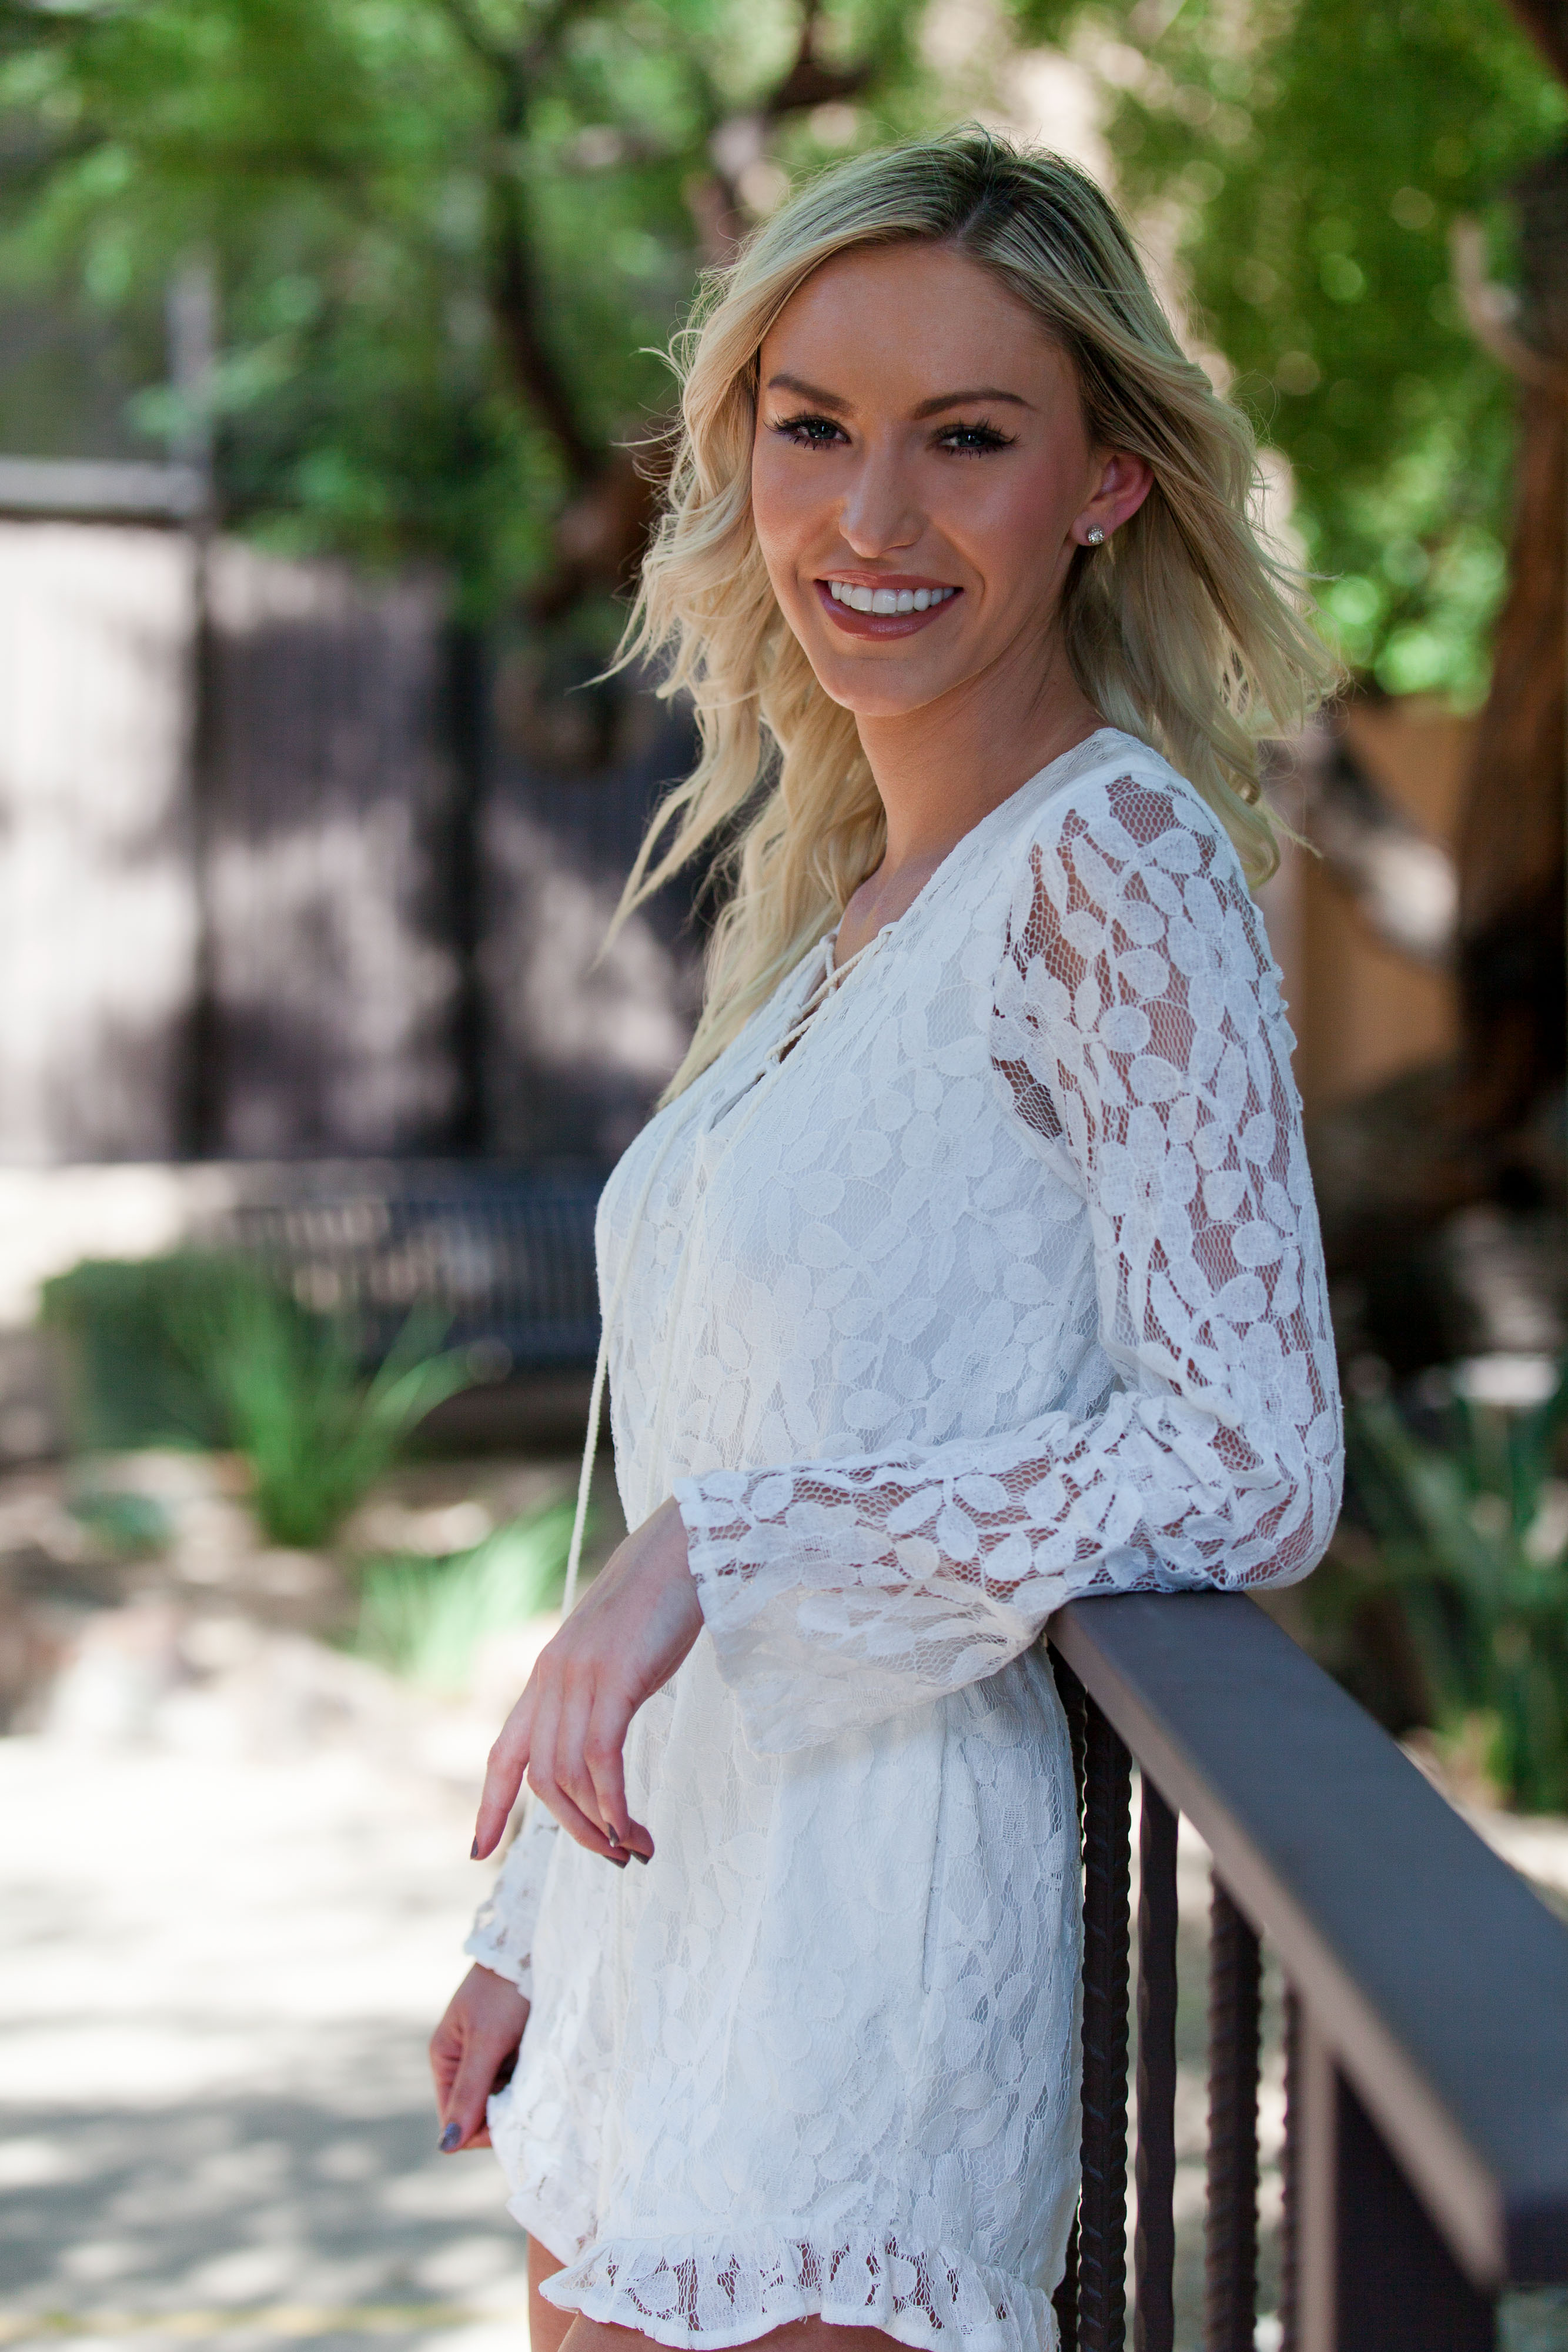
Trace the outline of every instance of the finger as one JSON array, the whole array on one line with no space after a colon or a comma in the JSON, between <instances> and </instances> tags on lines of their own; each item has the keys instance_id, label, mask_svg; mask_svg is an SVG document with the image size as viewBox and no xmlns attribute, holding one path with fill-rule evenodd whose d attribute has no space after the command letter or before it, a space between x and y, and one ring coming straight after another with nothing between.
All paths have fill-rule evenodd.
<instances>
[{"instance_id":1,"label":"finger","mask_svg":"<svg viewBox=\"0 0 1568 2352\"><path fill-rule=\"evenodd\" d=\"M553 1680L540 1691L528 1780L529 1787L575 1840L594 1854L624 1865L625 1854L610 1844L599 1824L588 1817L568 1790L560 1786L556 1771L562 1704L559 1687Z\"/></svg>"},{"instance_id":2,"label":"finger","mask_svg":"<svg viewBox=\"0 0 1568 2352\"><path fill-rule=\"evenodd\" d=\"M472 1849L475 1858L484 1858L493 1852L507 1826L528 1767L538 1700L537 1678L532 1678L508 1717L489 1754Z\"/></svg>"},{"instance_id":3,"label":"finger","mask_svg":"<svg viewBox=\"0 0 1568 2352\"><path fill-rule=\"evenodd\" d=\"M593 1784L598 1816L625 1850L651 1859L653 1844L646 1830L632 1820L627 1803L624 1778L624 1745L633 1708L626 1695L599 1686L584 1740L584 1760Z\"/></svg>"},{"instance_id":4,"label":"finger","mask_svg":"<svg viewBox=\"0 0 1568 2352\"><path fill-rule=\"evenodd\" d=\"M571 1678L564 1691L556 1727L552 1774L557 1786L569 1797L580 1812L602 1832L616 1828L601 1811L595 1783L584 1754L594 1705L593 1685L585 1672ZM612 1846L619 1843L618 1832L608 1839Z\"/></svg>"},{"instance_id":5,"label":"finger","mask_svg":"<svg viewBox=\"0 0 1568 2352\"><path fill-rule=\"evenodd\" d=\"M460 2061L461 2039L444 2017L431 2040L428 2053L438 2110L443 2111Z\"/></svg>"},{"instance_id":6,"label":"finger","mask_svg":"<svg viewBox=\"0 0 1568 2352\"><path fill-rule=\"evenodd\" d=\"M461 2148L488 2143L486 2110L500 2061L495 2047L481 2037L472 2037L465 2048L463 2059L442 2111L444 2128L439 2144L443 2152L453 2153Z\"/></svg>"},{"instance_id":7,"label":"finger","mask_svg":"<svg viewBox=\"0 0 1568 2352\"><path fill-rule=\"evenodd\" d=\"M598 1825L587 1818L568 1795L552 1781L534 1780L530 1774L530 1784L538 1797L574 1840L591 1853L621 1867L626 1866L628 1853L620 1846L612 1846Z\"/></svg>"}]
</instances>

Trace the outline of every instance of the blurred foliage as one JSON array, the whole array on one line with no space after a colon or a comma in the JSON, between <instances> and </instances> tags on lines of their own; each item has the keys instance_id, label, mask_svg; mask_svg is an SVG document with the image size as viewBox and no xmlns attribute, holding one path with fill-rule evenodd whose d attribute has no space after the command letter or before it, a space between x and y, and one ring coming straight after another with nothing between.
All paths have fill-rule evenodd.
<instances>
[{"instance_id":1,"label":"blurred foliage","mask_svg":"<svg viewBox=\"0 0 1568 2352\"><path fill-rule=\"evenodd\" d=\"M357 1334L348 1320L309 1310L246 1258L193 1251L136 1262L87 1261L44 1286L43 1322L60 1342L73 1444L85 1453L114 1452L160 1444L234 1448L249 1464L252 1505L263 1533L274 1543L306 1548L325 1544L393 1461L413 1429L433 1408L478 1378L472 1350L439 1350L440 1326L415 1313L379 1367L367 1377Z\"/></svg>"},{"instance_id":2,"label":"blurred foliage","mask_svg":"<svg viewBox=\"0 0 1568 2352\"><path fill-rule=\"evenodd\" d=\"M361 1573L360 1613L351 1645L357 1653L430 1689L457 1695L467 1689L476 1655L486 1641L560 1604L574 1513L571 1503L563 1501L510 1521L473 1549L439 1559L402 1557L368 1562Z\"/></svg>"},{"instance_id":3,"label":"blurred foliage","mask_svg":"<svg viewBox=\"0 0 1568 2352\"><path fill-rule=\"evenodd\" d=\"M164 292L195 259L218 285L222 352L209 397L227 518L285 550L451 563L476 614L550 571L555 520L668 404L663 344L703 265L800 175L845 151L967 112L979 85L942 88L925 31L944 12L886 0L0 0L0 301L41 304L117 335L92 361L98 378L141 376L131 410L150 446L187 438L199 421L159 382ZM1447 233L1458 214L1481 215L1506 274L1510 178L1562 137L1568 101L1497 0L997 0L983 41L994 64L1034 45L1057 42L1099 79L1120 194L1189 286L1205 336L1236 371L1234 391L1295 468L1299 525L1343 653L1387 688L1479 696L1507 542L1513 388L1464 327L1450 287ZM20 348L0 423L68 412Z\"/></svg>"},{"instance_id":4,"label":"blurred foliage","mask_svg":"<svg viewBox=\"0 0 1568 2352\"><path fill-rule=\"evenodd\" d=\"M214 1254L189 1252L136 1261L89 1260L49 1280L43 1286L41 1320L57 1343L72 1450L85 1454L112 1453L161 1444L216 1448L228 1441L227 1413L192 1358L187 1335L210 1314L219 1312L231 1279L229 1262Z\"/></svg>"},{"instance_id":5,"label":"blurred foliage","mask_svg":"<svg viewBox=\"0 0 1568 2352\"><path fill-rule=\"evenodd\" d=\"M1562 141L1568 97L1499 0L1141 0L1133 7L1041 6L1038 27L1069 40L1099 73L1112 98L1108 130L1123 198L1172 242L1205 336L1236 372L1232 391L1294 468L1298 528L1343 656L1391 692L1441 691L1473 703L1486 689L1488 627L1504 584L1514 431L1513 383L1467 329L1451 287L1448 234L1457 215L1476 215L1489 231L1496 273L1509 274L1508 185L1523 167Z\"/></svg>"},{"instance_id":6,"label":"blurred foliage","mask_svg":"<svg viewBox=\"0 0 1568 2352\"><path fill-rule=\"evenodd\" d=\"M112 1559L127 1561L154 1558L167 1549L173 1538L173 1524L166 1508L156 1497L134 1492L93 1487L72 1497L69 1506L72 1515L94 1540Z\"/></svg>"},{"instance_id":7,"label":"blurred foliage","mask_svg":"<svg viewBox=\"0 0 1568 2352\"><path fill-rule=\"evenodd\" d=\"M179 1335L204 1388L223 1407L232 1443L251 1470L251 1505L264 1536L276 1544L304 1549L324 1546L392 1464L408 1434L434 1407L473 1382L468 1351L437 1351L444 1321L414 1312L371 1377L363 1377L354 1333L341 1318L308 1312L256 1270L236 1263L230 1281Z\"/></svg>"},{"instance_id":8,"label":"blurred foliage","mask_svg":"<svg viewBox=\"0 0 1568 2352\"><path fill-rule=\"evenodd\" d=\"M1424 1431L1385 1394L1353 1398L1346 1410L1349 1488L1364 1528L1342 1527L1329 1574L1307 1594L1318 1612L1357 1606L1371 1592L1395 1600L1425 1685L1423 1713L1462 1748L1480 1731L1485 1769L1508 1801L1527 1811L1568 1811L1568 1486L1556 1472L1559 1445L1568 1411L1567 1359L1552 1392L1540 1404L1510 1407L1466 1394L1464 1371L1424 1376Z\"/></svg>"},{"instance_id":9,"label":"blurred foliage","mask_svg":"<svg viewBox=\"0 0 1568 2352\"><path fill-rule=\"evenodd\" d=\"M615 441L637 436L668 405L669 376L656 355L690 296L715 205L753 215L783 185L749 110L778 96L808 29L824 88L840 70L864 83L863 104L796 102L781 134L797 168L923 120L911 13L899 0L846 0L822 13L779 0L141 0L132 6L0 1L0 295L47 297L122 322L153 349L166 289L194 258L216 275L222 349L211 401L225 513L285 548L451 562L480 608L541 570L550 519ZM151 388L137 411L148 436L178 439L194 422L165 388ZM558 379L559 415L523 382L529 365ZM524 310L538 349L519 366L515 337ZM528 282L505 283L510 253Z\"/></svg>"}]
</instances>

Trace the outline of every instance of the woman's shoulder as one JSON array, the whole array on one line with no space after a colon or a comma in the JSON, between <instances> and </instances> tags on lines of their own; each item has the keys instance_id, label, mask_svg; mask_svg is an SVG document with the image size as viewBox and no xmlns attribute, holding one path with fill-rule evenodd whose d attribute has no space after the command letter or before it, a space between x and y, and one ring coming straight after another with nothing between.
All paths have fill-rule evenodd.
<instances>
[{"instance_id":1,"label":"woman's shoulder","mask_svg":"<svg viewBox=\"0 0 1568 2352\"><path fill-rule=\"evenodd\" d=\"M1179 832L1224 842L1228 837L1219 818L1191 782L1155 747L1123 730L1105 726L1044 773L1044 790L1028 813L1027 833L1039 843L1058 843L1068 833L1110 828L1122 853L1150 846L1166 833Z\"/></svg>"},{"instance_id":2,"label":"woman's shoulder","mask_svg":"<svg viewBox=\"0 0 1568 2352\"><path fill-rule=\"evenodd\" d=\"M1048 962L1061 952L1042 943L1064 940L1079 956L1099 954L1111 932L1145 955L1195 957L1201 938L1204 956L1250 968L1271 962L1260 914L1235 846L1221 819L1192 784L1155 748L1118 730L1103 729L1070 756L1071 767L1022 816L1000 877L1001 959L1016 965L1046 951Z\"/></svg>"},{"instance_id":3,"label":"woman's shoulder","mask_svg":"<svg viewBox=\"0 0 1568 2352\"><path fill-rule=\"evenodd\" d=\"M1202 875L1227 898L1250 898L1239 855L1220 817L1188 779L1153 746L1120 730L1104 727L1042 777L1043 790L1022 809L1009 864L1016 888L1051 876L1065 896L1078 897L1064 882L1063 867L1073 869L1079 882L1114 877L1124 887L1134 873L1163 872L1170 877Z\"/></svg>"}]
</instances>

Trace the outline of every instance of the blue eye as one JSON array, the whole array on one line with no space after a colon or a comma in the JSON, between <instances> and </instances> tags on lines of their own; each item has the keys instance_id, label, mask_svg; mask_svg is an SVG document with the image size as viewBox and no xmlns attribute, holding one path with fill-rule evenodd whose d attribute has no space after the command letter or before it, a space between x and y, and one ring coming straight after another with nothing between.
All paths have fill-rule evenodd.
<instances>
[{"instance_id":1,"label":"blue eye","mask_svg":"<svg viewBox=\"0 0 1568 2352\"><path fill-rule=\"evenodd\" d=\"M805 447L820 448L832 446L834 439L842 439L841 428L831 418L819 415L803 415L777 422L772 430Z\"/></svg>"},{"instance_id":2,"label":"blue eye","mask_svg":"<svg viewBox=\"0 0 1568 2352\"><path fill-rule=\"evenodd\" d=\"M944 428L938 436L938 445L956 454L969 456L988 454L992 451L1012 446L1010 437L984 424L955 425Z\"/></svg>"}]
</instances>

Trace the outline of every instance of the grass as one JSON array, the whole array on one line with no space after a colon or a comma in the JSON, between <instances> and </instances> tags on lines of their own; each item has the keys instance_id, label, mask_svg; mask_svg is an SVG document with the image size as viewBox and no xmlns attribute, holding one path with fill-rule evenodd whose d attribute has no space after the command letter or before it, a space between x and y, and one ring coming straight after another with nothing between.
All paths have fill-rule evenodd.
<instances>
[{"instance_id":1,"label":"grass","mask_svg":"<svg viewBox=\"0 0 1568 2352\"><path fill-rule=\"evenodd\" d=\"M433 1408L479 1377L473 1351L442 1349L446 1322L427 1313L412 1315L379 1370L367 1378L352 1319L313 1313L256 1261L233 1254L193 1250L141 1262L87 1261L45 1286L44 1322L61 1343L76 1448L88 1453L116 1452L150 1444L234 1448L249 1463L254 1512L266 1538L281 1546L311 1549L330 1542L345 1518L395 1460L409 1433Z\"/></svg>"},{"instance_id":2,"label":"grass","mask_svg":"<svg viewBox=\"0 0 1568 2352\"><path fill-rule=\"evenodd\" d=\"M288 1295L248 1269L238 1269L225 1294L192 1321L186 1342L204 1385L221 1403L232 1444L249 1463L253 1507L263 1534L280 1546L310 1549L329 1542L346 1517L391 1466L409 1433L434 1406L470 1384L474 1376L467 1351L438 1351L443 1325L411 1316L382 1364L368 1381L361 1375L350 1332L341 1322L306 1312Z\"/></svg>"},{"instance_id":3,"label":"grass","mask_svg":"<svg viewBox=\"0 0 1568 2352\"><path fill-rule=\"evenodd\" d=\"M1354 1588L1382 1592L1396 1603L1426 1685L1428 1718L1452 1740L1479 1747L1487 1771L1507 1801L1525 1811L1568 1811L1568 1486L1553 1473L1568 1404L1567 1362L1547 1394L1531 1403L1503 1404L1467 1388L1463 1367L1429 1397L1425 1432L1385 1393L1354 1399L1346 1413L1351 1484L1372 1538L1356 1562Z\"/></svg>"},{"instance_id":4,"label":"grass","mask_svg":"<svg viewBox=\"0 0 1568 2352\"><path fill-rule=\"evenodd\" d=\"M437 1561L404 1557L371 1561L361 1573L359 1620L350 1645L356 1653L430 1690L454 1696L468 1688L476 1654L486 1641L559 1605L562 1594L573 1514L572 1504L564 1500L511 1521L473 1549Z\"/></svg>"}]
</instances>

